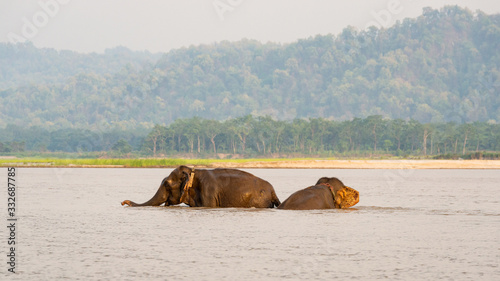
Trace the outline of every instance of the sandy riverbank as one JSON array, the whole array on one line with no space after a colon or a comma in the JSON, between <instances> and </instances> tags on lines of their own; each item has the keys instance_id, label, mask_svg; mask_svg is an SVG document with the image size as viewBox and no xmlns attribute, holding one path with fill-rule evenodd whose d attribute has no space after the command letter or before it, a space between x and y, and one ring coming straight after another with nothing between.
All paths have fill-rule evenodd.
<instances>
[{"instance_id":1,"label":"sandy riverbank","mask_svg":"<svg viewBox=\"0 0 500 281\"><path fill-rule=\"evenodd\" d=\"M209 167L234 168L302 168L325 169L500 169L500 160L289 160L280 160L278 161L259 161L239 163L229 162L219 163L215 163Z\"/></svg>"}]
</instances>

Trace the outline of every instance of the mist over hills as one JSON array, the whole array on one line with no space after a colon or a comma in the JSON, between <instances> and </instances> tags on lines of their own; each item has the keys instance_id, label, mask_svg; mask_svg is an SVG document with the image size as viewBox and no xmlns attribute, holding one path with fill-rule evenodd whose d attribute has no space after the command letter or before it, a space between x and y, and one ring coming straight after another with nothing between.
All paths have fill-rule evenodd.
<instances>
[{"instance_id":1,"label":"mist over hills","mask_svg":"<svg viewBox=\"0 0 500 281\"><path fill-rule=\"evenodd\" d=\"M363 32L347 26L340 35L320 35L288 44L261 43L253 40L245 40L196 46L174 50L164 54L154 54L147 52L134 52L122 47L108 50L103 54L80 54L75 52L36 48L31 44L0 44L0 126L11 124L49 128L92 128L96 126L117 126L123 128L151 127L155 124L169 124L177 119L198 116L202 118L222 120L251 114L255 116L268 115L279 120L291 120L297 118L320 117L333 120L349 120L355 117L378 115L393 119L413 119L423 122L500 122L500 14L491 15L451 6L438 10L424 9L422 16L415 19L406 19L387 29L372 28Z\"/></svg>"},{"instance_id":2,"label":"mist over hills","mask_svg":"<svg viewBox=\"0 0 500 281\"><path fill-rule=\"evenodd\" d=\"M0 43L0 89L17 88L25 86L41 84L44 85L63 84L76 75L82 73L94 73L100 75L114 75L127 65L140 69L146 66L151 67L163 54L153 54L149 52L135 52L123 47L117 47L112 49L108 49L102 54L93 53L89 54L81 54L73 51L65 50L58 51L54 49L44 48L37 48L30 42L27 43L14 45L10 44Z\"/></svg>"}]
</instances>

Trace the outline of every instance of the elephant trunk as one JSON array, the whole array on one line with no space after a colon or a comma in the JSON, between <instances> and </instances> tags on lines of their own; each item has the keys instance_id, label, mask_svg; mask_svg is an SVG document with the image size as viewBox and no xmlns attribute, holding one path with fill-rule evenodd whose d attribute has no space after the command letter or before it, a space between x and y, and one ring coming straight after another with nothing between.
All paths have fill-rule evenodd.
<instances>
[{"instance_id":1,"label":"elephant trunk","mask_svg":"<svg viewBox=\"0 0 500 281\"><path fill-rule=\"evenodd\" d=\"M273 207L278 207L282 204L281 203L276 194L275 193L274 188L272 191L272 197L271 202L272 200Z\"/></svg>"},{"instance_id":2,"label":"elephant trunk","mask_svg":"<svg viewBox=\"0 0 500 281\"><path fill-rule=\"evenodd\" d=\"M167 201L168 197L168 196L165 184L166 178L165 178L160 185L156 193L151 199L146 202L139 204L129 200L125 200L121 203L122 207L124 205L128 205L133 207L148 206L159 206Z\"/></svg>"}]
</instances>

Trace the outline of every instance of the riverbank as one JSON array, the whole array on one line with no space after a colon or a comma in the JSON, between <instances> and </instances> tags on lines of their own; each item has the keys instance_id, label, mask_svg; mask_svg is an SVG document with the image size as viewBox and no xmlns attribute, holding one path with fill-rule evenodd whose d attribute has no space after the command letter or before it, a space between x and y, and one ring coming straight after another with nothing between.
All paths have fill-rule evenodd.
<instances>
[{"instance_id":1,"label":"riverbank","mask_svg":"<svg viewBox=\"0 0 500 281\"><path fill-rule=\"evenodd\" d=\"M75 167L80 168L167 168L176 167L180 165L186 165L201 168L265 168L270 169L274 168L281 169L380 169L500 169L500 160L403 160L399 159L379 160L348 160L326 159L240 159L236 160L204 159L16 159L8 158L10 159L0 159L0 167L14 166L19 167L59 167L63 168L67 167L71 168Z\"/></svg>"},{"instance_id":2,"label":"riverbank","mask_svg":"<svg viewBox=\"0 0 500 281\"><path fill-rule=\"evenodd\" d=\"M275 161L236 163L227 162L225 163L217 163L217 167L232 168L301 168L324 169L500 169L500 160L294 160L292 161L284 160Z\"/></svg>"}]
</instances>

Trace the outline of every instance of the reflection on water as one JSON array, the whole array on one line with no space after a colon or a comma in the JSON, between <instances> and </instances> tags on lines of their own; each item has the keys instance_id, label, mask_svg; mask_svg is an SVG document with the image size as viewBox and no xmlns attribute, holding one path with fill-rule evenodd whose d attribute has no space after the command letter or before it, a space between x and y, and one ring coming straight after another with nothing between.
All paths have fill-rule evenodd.
<instances>
[{"instance_id":1,"label":"reflection on water","mask_svg":"<svg viewBox=\"0 0 500 281\"><path fill-rule=\"evenodd\" d=\"M500 275L498 263L500 256L498 240L500 229L499 190L500 172L487 170L475 171L467 170L247 170L271 182L282 202L294 191L314 184L321 176L335 176L360 192L360 203L351 209L297 211L270 209L226 209L190 208L185 206L126 208L119 205L122 200L131 199L137 202L148 200L155 192L162 179L171 169L43 169L20 169L19 180L22 185L19 192L19 273L13 280L51 280L55 279L88 280L146 279L151 280L237 280L284 279L299 280L352 279L371 280L375 279L426 280L449 279L496 280Z\"/></svg>"}]
</instances>

